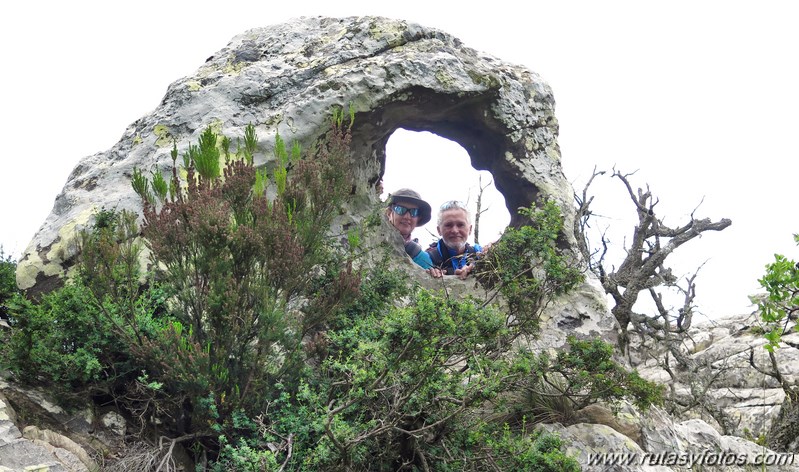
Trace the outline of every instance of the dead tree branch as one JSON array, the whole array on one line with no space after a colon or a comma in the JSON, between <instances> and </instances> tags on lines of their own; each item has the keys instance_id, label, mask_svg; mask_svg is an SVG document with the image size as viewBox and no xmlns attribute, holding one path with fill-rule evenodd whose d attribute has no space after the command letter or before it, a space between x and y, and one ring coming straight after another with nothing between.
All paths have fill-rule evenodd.
<instances>
[{"instance_id":1,"label":"dead tree branch","mask_svg":"<svg viewBox=\"0 0 799 472\"><path fill-rule=\"evenodd\" d=\"M722 231L732 223L728 218L713 222L709 218L697 219L692 212L689 222L677 227L666 226L656 214L655 208L659 200L654 198L649 188L633 190L630 180L631 174L624 174L614 169L611 178L618 178L626 189L637 215L637 221L626 249L626 256L617 269L608 269L604 260L609 242L603 233L601 240L601 249L592 251L586 231L592 215L590 207L594 197L589 195L588 190L595 178L604 174L595 170L580 196L574 195L579 207L575 224L575 235L580 249L590 268L598 277L606 293L612 297L614 305L611 311L618 322L622 332L618 343L623 352L627 352L629 345L628 330L630 326L651 331L661 331L683 330L690 326L695 292L694 276L688 279L688 287L679 289L686 295L685 304L676 316L677 328L672 328L671 316L663 305L661 297L654 289L661 286L674 287L678 278L672 274L672 270L664 265L666 258L679 247L707 231ZM650 292L659 314L651 316L635 313L634 307L642 291Z\"/></svg>"}]
</instances>

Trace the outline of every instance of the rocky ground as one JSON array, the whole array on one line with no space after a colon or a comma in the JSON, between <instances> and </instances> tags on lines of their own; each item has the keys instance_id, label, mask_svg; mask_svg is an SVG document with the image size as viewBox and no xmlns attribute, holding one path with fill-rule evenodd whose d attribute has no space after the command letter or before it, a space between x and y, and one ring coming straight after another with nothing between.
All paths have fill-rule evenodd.
<instances>
[{"instance_id":1,"label":"rocky ground","mask_svg":"<svg viewBox=\"0 0 799 472\"><path fill-rule=\"evenodd\" d=\"M782 404L785 394L775 379L758 371L750 365L750 356L759 369L770 369L770 363L761 326L756 315L749 314L698 323L689 330L683 345L683 352L691 357L702 374L700 379L687 375L675 384L663 365L664 351L651 345L645 350L632 350L633 358L639 372L646 378L673 386L675 393L689 399L692 390L704 392L727 418L732 428L728 433L744 437L756 437L766 433ZM784 343L775 352L781 375L789 382L796 382L799 378L799 332L783 336ZM718 420L699 408L693 408L680 415L683 419L700 418L721 430Z\"/></svg>"},{"instance_id":2,"label":"rocky ground","mask_svg":"<svg viewBox=\"0 0 799 472\"><path fill-rule=\"evenodd\" d=\"M773 381L749 366L750 346L754 351L755 363L766 361L762 338L754 316L741 316L699 324L692 328L685 348L698 362L718 366L719 375L706 394L737 422L735 434L722 434L713 418L698 410L690 410L678 418L657 407L643 413L627 405L615 414L603 406L595 405L579 413L578 423L569 425L551 424L540 426L558 433L565 441L567 451L576 457L586 471L739 471L762 470L755 461L769 461L765 471L799 471L799 458L770 451L740 436L756 436L768 426L779 410L784 394ZM54 472L104 470L102 463L114 461L112 450L118 448L126 432L125 421L111 410L101 414L90 409L69 413L56 406L41 392L22 389L7 381L0 381L0 472L37 470ZM786 377L795 378L799 363L799 337L793 334L786 337L786 344L777 352ZM640 372L649 378L668 382L668 374L653 358L645 359L633 350L633 356L640 361ZM16 414L12 403L26 409L24 416ZM689 391L689 385L675 385L678 391ZM26 424L35 418L38 425Z\"/></svg>"}]
</instances>

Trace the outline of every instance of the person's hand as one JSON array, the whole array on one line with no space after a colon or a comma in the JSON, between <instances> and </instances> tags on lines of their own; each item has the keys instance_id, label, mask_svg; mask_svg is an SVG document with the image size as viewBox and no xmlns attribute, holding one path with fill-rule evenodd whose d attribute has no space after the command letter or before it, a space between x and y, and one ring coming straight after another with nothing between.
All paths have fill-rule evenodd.
<instances>
[{"instance_id":1,"label":"person's hand","mask_svg":"<svg viewBox=\"0 0 799 472\"><path fill-rule=\"evenodd\" d=\"M459 279L464 280L465 280L474 267L474 264L469 264L459 269L455 269L454 275L458 276Z\"/></svg>"},{"instance_id":2,"label":"person's hand","mask_svg":"<svg viewBox=\"0 0 799 472\"><path fill-rule=\"evenodd\" d=\"M444 274L444 273L441 269L433 267L434 268L427 269L427 272L431 277L436 278L442 278Z\"/></svg>"}]
</instances>

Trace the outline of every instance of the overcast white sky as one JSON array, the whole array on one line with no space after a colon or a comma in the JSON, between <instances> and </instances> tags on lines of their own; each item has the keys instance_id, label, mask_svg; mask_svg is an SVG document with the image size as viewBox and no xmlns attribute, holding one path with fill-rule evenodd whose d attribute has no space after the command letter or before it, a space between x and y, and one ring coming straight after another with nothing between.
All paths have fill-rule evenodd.
<instances>
[{"instance_id":1,"label":"overcast white sky","mask_svg":"<svg viewBox=\"0 0 799 472\"><path fill-rule=\"evenodd\" d=\"M799 230L796 208L799 116L799 61L795 58L799 40L799 9L788 2L683 1L663 2L617 1L485 2L451 1L344 2L295 0L280 2L229 0L225 2L139 0L126 2L74 1L5 2L0 17L0 42L3 46L0 125L4 133L0 179L0 242L7 252L19 256L51 209L54 199L80 158L112 147L131 122L155 109L172 81L190 74L238 33L298 16L379 15L409 20L452 33L467 45L538 72L555 90L564 171L579 190L595 166L637 171L634 183L651 185L667 223L681 224L704 198L695 216L733 219L733 226L720 233L709 234L684 246L671 259L677 274L687 273L707 259L698 281L700 310L712 316L751 311L747 298L775 251L798 258L791 235ZM631 209L619 184L597 186L597 209L609 217L603 223L630 233L622 215ZM389 173L396 148L402 166L415 166L410 156L429 160L438 155L423 135L419 146L410 138L393 138L389 145ZM424 183L416 185L434 207L441 202ZM496 231L485 227L483 240ZM419 231L420 240L433 239Z\"/></svg>"}]
</instances>

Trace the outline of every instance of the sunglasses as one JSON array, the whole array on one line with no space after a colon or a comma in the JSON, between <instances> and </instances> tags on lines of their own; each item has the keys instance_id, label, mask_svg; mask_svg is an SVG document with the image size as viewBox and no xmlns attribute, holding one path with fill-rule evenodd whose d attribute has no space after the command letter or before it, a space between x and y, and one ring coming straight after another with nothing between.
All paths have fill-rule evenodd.
<instances>
[{"instance_id":1,"label":"sunglasses","mask_svg":"<svg viewBox=\"0 0 799 472\"><path fill-rule=\"evenodd\" d=\"M399 205L394 205L391 207L393 212L400 216L404 215L405 213L409 213L411 217L416 217L420 215L420 208L407 208L403 206Z\"/></svg>"}]
</instances>

